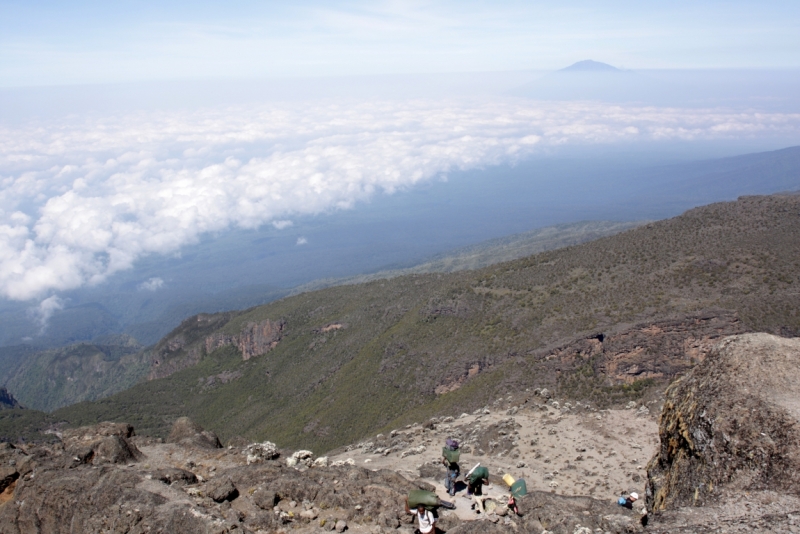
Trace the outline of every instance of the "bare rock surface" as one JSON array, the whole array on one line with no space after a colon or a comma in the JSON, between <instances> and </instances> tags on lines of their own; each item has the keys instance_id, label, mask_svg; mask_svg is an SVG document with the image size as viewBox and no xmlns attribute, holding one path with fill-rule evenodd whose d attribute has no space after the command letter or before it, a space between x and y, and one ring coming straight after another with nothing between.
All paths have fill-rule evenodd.
<instances>
[{"instance_id":1,"label":"bare rock surface","mask_svg":"<svg viewBox=\"0 0 800 534\"><path fill-rule=\"evenodd\" d=\"M716 345L704 362L668 388L659 430L661 447L648 466L647 507L657 512L654 525L665 524L664 531L685 532L727 531L732 532L793 532L798 530L800 507L800 339L788 339L760 333L728 337Z\"/></svg>"},{"instance_id":2,"label":"bare rock surface","mask_svg":"<svg viewBox=\"0 0 800 534\"><path fill-rule=\"evenodd\" d=\"M97 464L108 463L125 463L141 459L142 455L138 448L131 442L134 432L133 426L126 424L105 422L97 425L65 430L62 435L62 442L67 454L72 456L72 462Z\"/></svg>"},{"instance_id":3,"label":"bare rock surface","mask_svg":"<svg viewBox=\"0 0 800 534\"><path fill-rule=\"evenodd\" d=\"M219 438L212 431L207 431L187 417L180 417L174 423L167 439L168 443L177 443L188 446L213 449L222 447Z\"/></svg>"}]
</instances>

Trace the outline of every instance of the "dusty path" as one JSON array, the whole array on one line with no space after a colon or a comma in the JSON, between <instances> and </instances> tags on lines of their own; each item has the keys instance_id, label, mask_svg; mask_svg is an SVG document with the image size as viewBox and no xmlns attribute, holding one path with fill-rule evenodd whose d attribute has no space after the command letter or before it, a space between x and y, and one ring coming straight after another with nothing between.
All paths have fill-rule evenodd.
<instances>
[{"instance_id":1,"label":"dusty path","mask_svg":"<svg viewBox=\"0 0 800 534\"><path fill-rule=\"evenodd\" d=\"M456 418L443 418L393 431L391 436L377 436L330 457L330 461L351 459L358 465L373 469L392 469L411 479L422 478L435 486L441 498L457 503L456 513L463 519L477 518L462 484L455 498L448 496L443 484L444 471L441 467L441 448L448 437L457 438L463 445L460 464L464 473L478 462L489 468L492 485L487 489L489 495L501 498L509 489L500 478L506 473L525 480L529 490L547 491L568 496L586 496L613 501L622 493L636 491L643 495L646 481L646 464L655 452L658 442L656 418L644 408L636 406L629 409L596 411L582 407L542 401L522 404L507 410L490 408ZM403 447L384 455L385 448L378 446L390 439Z\"/></svg>"}]
</instances>

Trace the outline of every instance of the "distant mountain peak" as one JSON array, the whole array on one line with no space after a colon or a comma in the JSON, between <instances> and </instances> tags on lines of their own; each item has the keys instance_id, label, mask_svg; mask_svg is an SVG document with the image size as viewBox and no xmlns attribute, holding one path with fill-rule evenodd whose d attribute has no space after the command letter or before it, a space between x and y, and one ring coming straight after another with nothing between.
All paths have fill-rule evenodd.
<instances>
[{"instance_id":1,"label":"distant mountain peak","mask_svg":"<svg viewBox=\"0 0 800 534\"><path fill-rule=\"evenodd\" d=\"M599 72L620 71L620 69L608 64L591 60L582 60L584 61L579 61L567 67L559 70L564 71L585 71Z\"/></svg>"}]
</instances>

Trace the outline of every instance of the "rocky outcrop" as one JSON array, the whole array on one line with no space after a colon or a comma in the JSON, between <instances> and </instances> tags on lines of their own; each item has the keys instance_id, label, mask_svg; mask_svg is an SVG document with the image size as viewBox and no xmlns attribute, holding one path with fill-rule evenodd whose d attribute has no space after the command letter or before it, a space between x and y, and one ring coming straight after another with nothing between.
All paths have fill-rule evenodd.
<instances>
[{"instance_id":1,"label":"rocky outcrop","mask_svg":"<svg viewBox=\"0 0 800 534\"><path fill-rule=\"evenodd\" d=\"M229 314L211 315L201 314L187 320L174 332L159 343L153 350L151 367L147 380L163 378L199 363L203 356L223 347L232 345L238 348L244 361L265 354L276 346L284 334L285 320L273 321L269 319L256 322L249 322L243 327L238 335L213 330L222 326L230 319Z\"/></svg>"},{"instance_id":2,"label":"rocky outcrop","mask_svg":"<svg viewBox=\"0 0 800 534\"><path fill-rule=\"evenodd\" d=\"M217 314L199 314L183 321L178 327L165 337L152 349L150 371L146 379L151 380L165 377L197 364L204 354L203 349L204 339L208 336L213 335L233 317L234 313L221 313Z\"/></svg>"},{"instance_id":3,"label":"rocky outcrop","mask_svg":"<svg viewBox=\"0 0 800 534\"><path fill-rule=\"evenodd\" d=\"M260 322L249 322L242 330L237 340L237 345L245 361L253 357L263 355L276 346L280 340L285 326L285 321L280 321L274 322L267 319Z\"/></svg>"},{"instance_id":4,"label":"rocky outcrop","mask_svg":"<svg viewBox=\"0 0 800 534\"><path fill-rule=\"evenodd\" d=\"M557 346L533 350L529 353L534 359L528 374L536 375L537 387L551 387L562 395L577 398L586 398L586 387L578 380L589 375L595 386L627 385L647 380L659 386L681 375L703 360L715 344L727 336L742 333L746 330L736 313L726 310L712 309L699 313L682 315L667 319L620 326L605 332L596 332ZM448 375L434 388L435 394L444 394L459 388L473 377L494 368L491 362L478 361L467 364L458 375ZM507 389L518 389L525 374L515 374L508 378Z\"/></svg>"},{"instance_id":5,"label":"rocky outcrop","mask_svg":"<svg viewBox=\"0 0 800 534\"><path fill-rule=\"evenodd\" d=\"M720 339L730 335L741 333L745 330L735 313L723 310L710 310L703 313L678 317L660 321L644 323L614 331L595 334L551 351L543 358L548 361L555 359L560 365L592 360L596 371L614 383L629 383L644 379L671 379L685 372L696 364L702 361Z\"/></svg>"},{"instance_id":6,"label":"rocky outcrop","mask_svg":"<svg viewBox=\"0 0 800 534\"><path fill-rule=\"evenodd\" d=\"M759 494L770 494L769 503L778 497L794 499L794 504L784 504L783 520L792 506L800 506L800 388L800 339L787 339L760 333L734 336L722 340L701 363L668 388L660 423L660 449L648 466L647 507L657 512L675 510L688 506L721 506L747 495L747 502L731 509L750 510L751 503L760 501Z\"/></svg>"},{"instance_id":7,"label":"rocky outcrop","mask_svg":"<svg viewBox=\"0 0 800 534\"><path fill-rule=\"evenodd\" d=\"M61 438L65 451L71 457L68 461L72 464L87 464L98 465L110 463L117 464L133 462L142 459L143 455L139 450L130 440L134 435L133 427L129 424L104 422L97 425L65 430Z\"/></svg>"},{"instance_id":8,"label":"rocky outcrop","mask_svg":"<svg viewBox=\"0 0 800 534\"><path fill-rule=\"evenodd\" d=\"M174 422L170 433L167 439L167 443L175 443L186 446L204 448L209 449L222 448L221 442L215 433L211 431L207 431L187 417L180 417Z\"/></svg>"}]
</instances>

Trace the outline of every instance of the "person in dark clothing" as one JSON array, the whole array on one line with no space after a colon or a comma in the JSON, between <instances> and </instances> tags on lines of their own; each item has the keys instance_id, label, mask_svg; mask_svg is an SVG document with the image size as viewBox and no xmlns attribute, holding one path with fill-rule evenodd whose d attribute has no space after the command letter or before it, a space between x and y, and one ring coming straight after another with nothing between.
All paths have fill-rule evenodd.
<instances>
[{"instance_id":1,"label":"person in dark clothing","mask_svg":"<svg viewBox=\"0 0 800 534\"><path fill-rule=\"evenodd\" d=\"M629 509L633 509L633 503L638 500L638 495L635 491L628 496L621 496L617 502L619 505Z\"/></svg>"},{"instance_id":2,"label":"person in dark clothing","mask_svg":"<svg viewBox=\"0 0 800 534\"><path fill-rule=\"evenodd\" d=\"M460 467L458 463L460 457L459 454L459 447L458 442L452 439L447 439L446 444L442 452L442 464L446 467L447 471L445 482L445 486L449 495L454 496L456 492L456 481L460 474Z\"/></svg>"},{"instance_id":3,"label":"person in dark clothing","mask_svg":"<svg viewBox=\"0 0 800 534\"><path fill-rule=\"evenodd\" d=\"M489 473L487 468L483 466L477 466L467 475L468 491L468 495L482 495L482 489L483 485L488 485Z\"/></svg>"}]
</instances>

